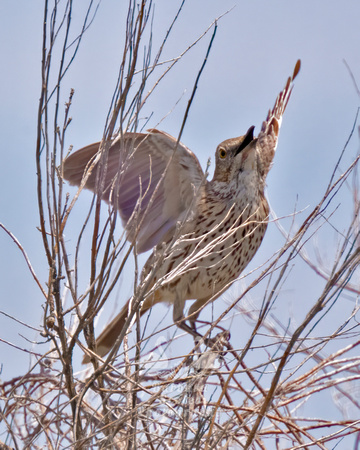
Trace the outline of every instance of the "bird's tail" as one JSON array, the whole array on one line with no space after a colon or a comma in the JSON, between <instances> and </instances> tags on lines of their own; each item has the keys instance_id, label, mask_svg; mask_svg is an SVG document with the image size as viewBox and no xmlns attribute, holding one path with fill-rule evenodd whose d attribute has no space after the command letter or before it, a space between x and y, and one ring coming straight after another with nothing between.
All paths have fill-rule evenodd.
<instances>
[{"instance_id":1,"label":"bird's tail","mask_svg":"<svg viewBox=\"0 0 360 450\"><path fill-rule=\"evenodd\" d=\"M105 356L111 349L115 343L123 328L127 319L129 311L129 305L130 301L129 299L120 312L106 327L96 340L96 348L95 353L101 357ZM149 301L145 301L140 311L140 317L146 312L153 306L153 302ZM82 361L82 364L86 364L90 362L90 354L85 354Z\"/></svg>"}]
</instances>

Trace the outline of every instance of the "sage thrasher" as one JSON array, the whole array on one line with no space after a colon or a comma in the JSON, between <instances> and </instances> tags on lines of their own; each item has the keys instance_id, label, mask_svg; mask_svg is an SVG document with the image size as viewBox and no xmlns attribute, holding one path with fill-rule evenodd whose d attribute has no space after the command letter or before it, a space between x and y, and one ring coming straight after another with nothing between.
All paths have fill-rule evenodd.
<instances>
[{"instance_id":1,"label":"sage thrasher","mask_svg":"<svg viewBox=\"0 0 360 450\"><path fill-rule=\"evenodd\" d=\"M207 181L196 156L185 146L166 133L153 129L146 133L125 133L115 138L105 156L106 162L103 166L101 197L117 209L124 225L128 240L135 244L138 253L154 249L142 271L142 280L148 276L161 254L160 261L141 304L140 316L157 303L166 302L173 305L173 320L179 327L195 336L200 336L195 327L195 323L201 309L207 303L216 299L241 273L253 257L262 242L268 223L269 207L264 195L265 181L275 154L281 121L293 87L293 81L301 68L298 61L282 92L278 95L274 107L270 110L257 138L253 136L254 126L250 127L244 136L225 140L216 149L216 164L213 180ZM96 143L79 150L65 159L63 175L73 185L80 185L87 170L98 153L100 144ZM96 353L102 357L109 352L122 330L131 308L130 300L100 335L96 341ZM85 187L99 194L100 162L96 164L86 182ZM187 325L184 316L185 301L191 299L196 300L189 309ZM84 362L88 362L90 357L85 355Z\"/></svg>"}]
</instances>

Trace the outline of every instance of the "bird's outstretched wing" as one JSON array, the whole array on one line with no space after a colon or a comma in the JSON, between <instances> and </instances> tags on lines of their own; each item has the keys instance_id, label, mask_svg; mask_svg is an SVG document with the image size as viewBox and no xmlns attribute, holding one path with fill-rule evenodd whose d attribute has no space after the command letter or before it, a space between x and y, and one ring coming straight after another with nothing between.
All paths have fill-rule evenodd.
<instances>
[{"instance_id":1,"label":"bird's outstretched wing","mask_svg":"<svg viewBox=\"0 0 360 450\"><path fill-rule=\"evenodd\" d=\"M262 123L262 127L258 137L259 142L262 148L261 153L264 170L264 177L270 169L271 163L273 159L276 148L283 115L289 100L293 87L293 82L300 70L301 62L299 59L296 63L292 76L288 78L285 86L278 96L272 109L268 113L266 120Z\"/></svg>"},{"instance_id":2,"label":"bird's outstretched wing","mask_svg":"<svg viewBox=\"0 0 360 450\"><path fill-rule=\"evenodd\" d=\"M188 148L166 133L153 129L146 133L126 133L122 136L115 139L105 158L105 173L101 198L117 207L127 232L128 241L137 242L137 251L140 253L148 250L163 240L164 235L175 229L177 221L182 220L192 203L196 191L204 179L204 174L197 158ZM98 151L100 143L95 143L79 150L68 157L64 162L64 178L74 185L80 185L87 167ZM87 181L85 187L96 193L98 165L94 169ZM137 231L137 224L141 224Z\"/></svg>"}]
</instances>

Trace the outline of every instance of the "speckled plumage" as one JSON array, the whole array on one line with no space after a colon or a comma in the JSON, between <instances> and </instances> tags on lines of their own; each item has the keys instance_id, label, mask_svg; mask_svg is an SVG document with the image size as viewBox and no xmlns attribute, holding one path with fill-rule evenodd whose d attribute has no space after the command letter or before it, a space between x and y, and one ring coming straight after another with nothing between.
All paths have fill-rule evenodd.
<instances>
[{"instance_id":1,"label":"speckled plumage","mask_svg":"<svg viewBox=\"0 0 360 450\"><path fill-rule=\"evenodd\" d=\"M193 153L166 133L153 130L146 134L128 133L116 139L112 145L107 156L107 169L102 199L116 205L126 228L128 240L136 243L140 252L156 246L145 265L142 274L143 279L148 275L160 253L164 254L162 262L151 282L147 295L142 304L141 315L156 303L165 302L173 305L173 317L178 326L196 336L195 322L200 309L204 304L217 298L226 287L239 276L259 248L267 227L269 208L264 195L265 180L274 156L282 117L292 90L292 83L300 68L299 60L292 75L270 111L257 138L253 137L254 126L243 136L221 142L216 151L216 165L213 179L209 182L205 178L197 159ZM100 144L94 144L72 154L64 163L64 177L72 184L80 185L87 164L97 153ZM101 357L110 350L121 330L128 314L129 301L96 340L97 352ZM190 326L185 322L183 310L186 300L195 300L189 311ZM96 191L96 169L86 182L85 187ZM86 355L83 362L88 362L90 358Z\"/></svg>"}]
</instances>

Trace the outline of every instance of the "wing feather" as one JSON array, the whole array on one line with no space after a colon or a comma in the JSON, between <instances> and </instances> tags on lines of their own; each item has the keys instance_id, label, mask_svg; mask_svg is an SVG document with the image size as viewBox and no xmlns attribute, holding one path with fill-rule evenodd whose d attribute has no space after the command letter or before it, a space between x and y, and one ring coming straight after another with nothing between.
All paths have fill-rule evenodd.
<instances>
[{"instance_id":1,"label":"wing feather","mask_svg":"<svg viewBox=\"0 0 360 450\"><path fill-rule=\"evenodd\" d=\"M164 235L176 227L177 221L182 220L194 198L194 194L204 179L204 174L196 157L188 148L166 133L153 129L146 133L127 133L115 139L105 157L106 172L104 176L104 187L101 198L117 207L127 232L127 238L132 242L136 239L139 253L150 249L163 240ZM79 186L89 165L99 151L100 143L95 143L81 149L69 156L64 162L64 177L70 184ZM98 163L84 186L96 193L98 169ZM142 222L138 231L136 225Z\"/></svg>"},{"instance_id":2,"label":"wing feather","mask_svg":"<svg viewBox=\"0 0 360 450\"><path fill-rule=\"evenodd\" d=\"M300 70L301 64L300 60L298 60L294 68L292 76L288 78L284 88L277 97L273 108L269 111L266 119L263 123L258 137L258 141L262 149L263 175L265 177L270 169L277 145L279 133L282 121L282 118L291 95L293 87L293 82Z\"/></svg>"}]
</instances>

